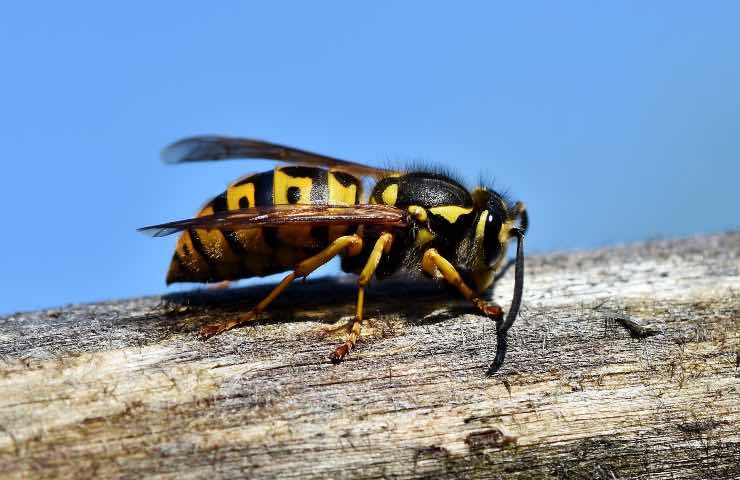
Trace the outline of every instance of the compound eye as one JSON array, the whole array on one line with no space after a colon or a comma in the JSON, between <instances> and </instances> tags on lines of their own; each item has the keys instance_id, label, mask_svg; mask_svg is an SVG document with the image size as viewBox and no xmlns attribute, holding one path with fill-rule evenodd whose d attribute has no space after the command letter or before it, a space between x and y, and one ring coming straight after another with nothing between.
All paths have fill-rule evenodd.
<instances>
[{"instance_id":1,"label":"compound eye","mask_svg":"<svg viewBox=\"0 0 740 480\"><path fill-rule=\"evenodd\" d=\"M485 262L491 267L497 260L502 249L501 243L499 239L499 235L502 225L502 218L498 215L489 211L485 222L484 237L483 241L484 245L484 250Z\"/></svg>"}]
</instances>

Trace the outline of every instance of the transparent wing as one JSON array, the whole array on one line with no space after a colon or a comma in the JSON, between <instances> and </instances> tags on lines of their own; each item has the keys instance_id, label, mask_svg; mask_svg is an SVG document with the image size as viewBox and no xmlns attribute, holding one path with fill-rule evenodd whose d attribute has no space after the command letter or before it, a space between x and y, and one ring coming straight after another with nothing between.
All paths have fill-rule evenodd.
<instances>
[{"instance_id":1,"label":"transparent wing","mask_svg":"<svg viewBox=\"0 0 740 480\"><path fill-rule=\"evenodd\" d=\"M196 136L183 139L166 147L160 155L165 163L174 164L188 162L211 161L229 159L267 159L298 164L336 168L351 174L378 178L386 176L394 172L384 169L364 165L269 142L245 138L218 136Z\"/></svg>"}]
</instances>

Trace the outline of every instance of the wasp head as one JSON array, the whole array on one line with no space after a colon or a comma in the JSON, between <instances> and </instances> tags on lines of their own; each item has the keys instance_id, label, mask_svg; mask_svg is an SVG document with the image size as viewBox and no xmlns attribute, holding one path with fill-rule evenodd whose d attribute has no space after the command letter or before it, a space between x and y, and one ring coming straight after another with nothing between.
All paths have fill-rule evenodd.
<instances>
[{"instance_id":1,"label":"wasp head","mask_svg":"<svg viewBox=\"0 0 740 480\"><path fill-rule=\"evenodd\" d=\"M473 192L474 203L477 216L474 229L471 233L471 241L467 244L472 246L470 272L475 288L479 293L489 288L492 283L496 272L506 257L508 242L521 230L526 227L526 218L522 216L523 208L520 203L511 205L504 196L488 188L479 188ZM519 226L515 225L519 217Z\"/></svg>"}]
</instances>

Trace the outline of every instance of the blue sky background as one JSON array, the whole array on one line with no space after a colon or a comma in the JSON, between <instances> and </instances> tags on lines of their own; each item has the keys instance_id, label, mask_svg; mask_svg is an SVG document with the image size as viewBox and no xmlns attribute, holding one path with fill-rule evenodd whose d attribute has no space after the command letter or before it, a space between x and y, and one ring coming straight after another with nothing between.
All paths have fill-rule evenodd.
<instances>
[{"instance_id":1,"label":"blue sky background","mask_svg":"<svg viewBox=\"0 0 740 480\"><path fill-rule=\"evenodd\" d=\"M138 226L191 216L205 199L221 191L235 176L272 167L269 162L232 162L176 166L161 165L157 155L163 146L186 135L212 133L253 136L369 163L422 160L450 165L474 183L482 172L530 206L532 228L528 240L528 252L575 249L738 228L740 150L740 2L562 2L494 3L372 2L362 6L345 2L269 2L269 7L241 2L131 2L5 2L0 8L0 135L3 153L2 190L5 220L0 237L0 313L167 291L163 279L176 237L150 239L134 232Z\"/></svg>"}]
</instances>

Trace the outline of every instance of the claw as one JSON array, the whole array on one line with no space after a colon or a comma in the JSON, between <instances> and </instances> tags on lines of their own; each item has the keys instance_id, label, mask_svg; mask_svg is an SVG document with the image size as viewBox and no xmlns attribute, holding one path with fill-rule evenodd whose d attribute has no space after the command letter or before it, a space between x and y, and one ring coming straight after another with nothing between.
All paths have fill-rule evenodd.
<instances>
[{"instance_id":1,"label":"claw","mask_svg":"<svg viewBox=\"0 0 740 480\"><path fill-rule=\"evenodd\" d=\"M498 305L487 305L483 310L485 314L491 318L498 320L503 318L503 312L502 308Z\"/></svg>"},{"instance_id":2,"label":"claw","mask_svg":"<svg viewBox=\"0 0 740 480\"><path fill-rule=\"evenodd\" d=\"M490 318L498 322L503 319L503 311L500 305L495 304L488 304L480 299L477 298L473 300L474 305L483 313Z\"/></svg>"},{"instance_id":3,"label":"claw","mask_svg":"<svg viewBox=\"0 0 740 480\"><path fill-rule=\"evenodd\" d=\"M235 319L230 320L206 325L201 328L199 333L202 340L204 340L231 329L244 323L253 320L259 314L258 310L254 309L242 315L241 315Z\"/></svg>"},{"instance_id":4,"label":"claw","mask_svg":"<svg viewBox=\"0 0 740 480\"><path fill-rule=\"evenodd\" d=\"M221 323L214 323L216 324L211 324L201 327L199 334L202 340L205 340L218 334L226 330L226 327Z\"/></svg>"},{"instance_id":5,"label":"claw","mask_svg":"<svg viewBox=\"0 0 740 480\"><path fill-rule=\"evenodd\" d=\"M341 362L345 356L349 353L350 349L348 345L345 343L336 347L336 348L329 356L330 361L335 364L337 364Z\"/></svg>"}]
</instances>

